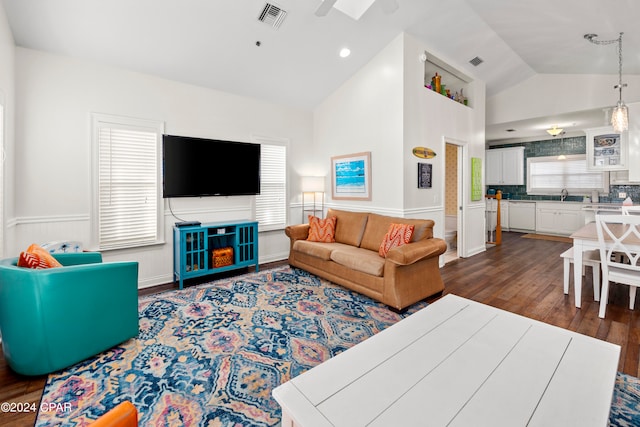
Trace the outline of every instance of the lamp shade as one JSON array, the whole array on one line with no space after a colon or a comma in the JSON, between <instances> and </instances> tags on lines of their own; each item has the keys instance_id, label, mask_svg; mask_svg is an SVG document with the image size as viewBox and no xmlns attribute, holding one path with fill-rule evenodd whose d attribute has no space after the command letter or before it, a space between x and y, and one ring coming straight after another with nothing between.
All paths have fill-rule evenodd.
<instances>
[{"instance_id":1,"label":"lamp shade","mask_svg":"<svg viewBox=\"0 0 640 427\"><path fill-rule=\"evenodd\" d=\"M301 187L303 192L324 192L324 185L325 177L319 176L302 176Z\"/></svg>"},{"instance_id":2,"label":"lamp shade","mask_svg":"<svg viewBox=\"0 0 640 427\"><path fill-rule=\"evenodd\" d=\"M622 102L618 102L617 106L613 110L611 121L613 128L616 132L625 132L628 128L628 109L626 105Z\"/></svg>"},{"instance_id":3,"label":"lamp shade","mask_svg":"<svg viewBox=\"0 0 640 427\"><path fill-rule=\"evenodd\" d=\"M555 125L554 124L553 128L549 129L546 130L546 132L555 137L556 136L563 132L563 128L559 128Z\"/></svg>"}]
</instances>

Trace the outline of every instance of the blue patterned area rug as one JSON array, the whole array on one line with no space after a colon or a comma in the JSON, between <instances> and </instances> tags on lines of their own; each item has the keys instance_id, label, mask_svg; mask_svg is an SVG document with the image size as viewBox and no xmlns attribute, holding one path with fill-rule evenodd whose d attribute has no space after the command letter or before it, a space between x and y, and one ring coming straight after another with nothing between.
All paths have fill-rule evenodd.
<instances>
[{"instance_id":1,"label":"blue patterned area rug","mask_svg":"<svg viewBox=\"0 0 640 427\"><path fill-rule=\"evenodd\" d=\"M625 427L635 427L640 426L640 379L626 374L618 373L617 375L609 420L610 426Z\"/></svg>"},{"instance_id":2,"label":"blue patterned area rug","mask_svg":"<svg viewBox=\"0 0 640 427\"><path fill-rule=\"evenodd\" d=\"M65 411L39 412L35 426L85 426L123 400L130 400L138 408L140 426L277 426L281 417L280 407L271 395L272 389L395 323L425 306L424 302L418 303L401 315L390 310L384 305L295 268L281 267L170 292L139 298L140 331L138 336L93 358L49 376L43 394L42 402L59 404Z\"/></svg>"}]
</instances>

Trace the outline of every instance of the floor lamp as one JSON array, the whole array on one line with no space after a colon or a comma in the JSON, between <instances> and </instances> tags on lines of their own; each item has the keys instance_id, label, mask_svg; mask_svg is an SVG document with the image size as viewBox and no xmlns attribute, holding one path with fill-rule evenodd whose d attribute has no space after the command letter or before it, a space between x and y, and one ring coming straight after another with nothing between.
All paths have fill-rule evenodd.
<instances>
[{"instance_id":1,"label":"floor lamp","mask_svg":"<svg viewBox=\"0 0 640 427\"><path fill-rule=\"evenodd\" d=\"M319 176L303 176L301 184L303 208L302 210L303 222L307 222L307 215L318 216L322 218L324 215L324 185L325 177Z\"/></svg>"}]
</instances>

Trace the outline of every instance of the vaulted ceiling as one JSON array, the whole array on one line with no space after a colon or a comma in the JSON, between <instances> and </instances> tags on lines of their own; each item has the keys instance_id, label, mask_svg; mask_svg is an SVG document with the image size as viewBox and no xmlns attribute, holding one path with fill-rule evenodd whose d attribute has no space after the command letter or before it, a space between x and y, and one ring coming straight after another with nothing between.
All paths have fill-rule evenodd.
<instances>
[{"instance_id":1,"label":"vaulted ceiling","mask_svg":"<svg viewBox=\"0 0 640 427\"><path fill-rule=\"evenodd\" d=\"M444 59L449 60L463 72L486 82L489 97L538 73L571 74L617 74L617 52L615 47L598 48L582 39L585 33L596 33L603 39L613 39L624 31L624 74L640 74L640 31L636 21L640 16L640 0L531 0L524 2L509 0L396 0L399 7L393 14L384 10L382 0L376 0L358 21L334 8L323 18L314 14L322 0L278 0L269 2L288 12L278 29L258 19L266 0L2 0L17 45L94 61L175 80L311 110L344 82L401 32L406 32L422 40ZM350 57L342 58L337 54L344 46L351 50ZM484 61L477 67L468 62L476 56Z\"/></svg>"}]
</instances>

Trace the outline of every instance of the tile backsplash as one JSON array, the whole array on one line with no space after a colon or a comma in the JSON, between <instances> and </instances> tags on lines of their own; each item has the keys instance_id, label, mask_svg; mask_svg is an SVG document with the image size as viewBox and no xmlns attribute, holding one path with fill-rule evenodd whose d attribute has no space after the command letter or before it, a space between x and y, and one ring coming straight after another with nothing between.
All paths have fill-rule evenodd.
<instances>
[{"instance_id":1,"label":"tile backsplash","mask_svg":"<svg viewBox=\"0 0 640 427\"><path fill-rule=\"evenodd\" d=\"M492 145L490 149L520 146L525 146L525 178L526 176L526 159L530 157L555 156L562 154L567 155L586 153L586 137L582 136L577 137L559 138L548 140L526 142L497 145ZM625 192L636 204L640 203L640 185L610 185L609 194L599 194L599 202L604 203L621 203L623 199L618 197L619 192ZM506 198L522 200L560 200L560 195L528 195L526 192L526 185L520 186L488 186L487 190L492 189L501 190ZM566 201L582 201L584 194L574 195L569 194Z\"/></svg>"}]
</instances>

